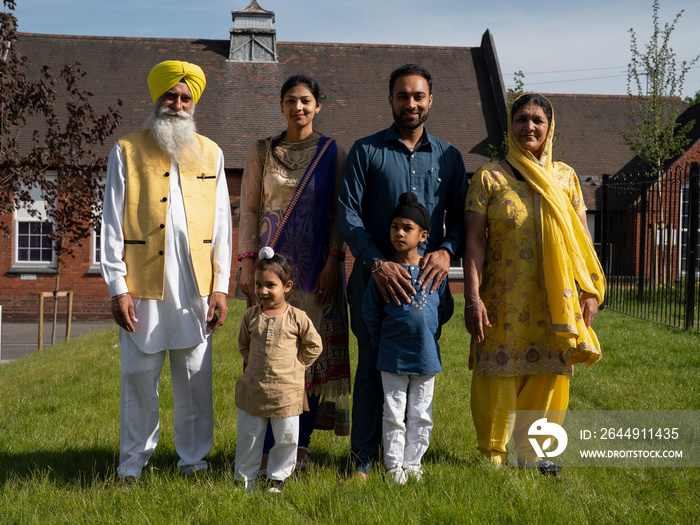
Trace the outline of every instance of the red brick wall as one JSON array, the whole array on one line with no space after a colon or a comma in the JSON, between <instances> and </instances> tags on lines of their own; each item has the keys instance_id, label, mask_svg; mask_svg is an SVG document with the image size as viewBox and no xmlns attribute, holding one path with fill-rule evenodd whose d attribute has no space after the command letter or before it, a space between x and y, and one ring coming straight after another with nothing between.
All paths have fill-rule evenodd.
<instances>
[{"instance_id":1,"label":"red brick wall","mask_svg":"<svg viewBox=\"0 0 700 525\"><path fill-rule=\"evenodd\" d=\"M676 161L672 167L683 166L692 162L700 162L700 140L698 140Z\"/></svg>"},{"instance_id":2,"label":"red brick wall","mask_svg":"<svg viewBox=\"0 0 700 525\"><path fill-rule=\"evenodd\" d=\"M104 282L99 274L88 274L90 255L89 239L84 246L75 250L75 258L67 258L62 265L60 276L60 291L70 291L74 292L73 309L73 316L77 318L106 318L111 317L109 309L109 296ZM3 307L3 317L7 319L12 318L36 318L39 310L38 292L52 292L55 287L56 274L36 274L36 280L22 280L22 275L9 273L12 263L12 238L2 237L0 241L0 303ZM59 311L61 316L65 318L68 299L59 298ZM53 299L45 299L45 311L52 312L53 306Z\"/></svg>"},{"instance_id":3,"label":"red brick wall","mask_svg":"<svg viewBox=\"0 0 700 525\"><path fill-rule=\"evenodd\" d=\"M73 305L73 318L81 319L111 318L108 289L99 273L88 273L90 266L90 242L88 238L83 246L76 249L73 258L69 257L63 261L60 278L60 291L70 291L74 292ZM55 285L55 274L36 274L36 280L22 280L21 275L9 273L12 263L12 237L0 237L0 303L3 307L3 318L8 319L35 319L39 311L38 292L53 292ZM238 169L227 177L232 204L233 239L232 246L233 253L229 295L233 294L235 287L235 274L239 265L236 256L238 252L238 203L240 194L241 174ZM67 303L66 298L59 298L59 315L65 319ZM354 259L348 251L345 263L347 276L350 275ZM45 315L47 319L52 315L53 301L45 298ZM451 281L452 293L462 293L463 287L461 281ZM4 220L11 225L12 217L5 215Z\"/></svg>"}]
</instances>

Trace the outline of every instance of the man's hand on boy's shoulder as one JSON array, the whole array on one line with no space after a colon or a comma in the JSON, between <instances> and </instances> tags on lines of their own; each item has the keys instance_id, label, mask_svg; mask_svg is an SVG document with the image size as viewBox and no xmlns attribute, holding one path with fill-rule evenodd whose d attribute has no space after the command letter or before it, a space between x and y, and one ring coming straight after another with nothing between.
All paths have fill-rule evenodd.
<instances>
[{"instance_id":1,"label":"man's hand on boy's shoulder","mask_svg":"<svg viewBox=\"0 0 700 525\"><path fill-rule=\"evenodd\" d=\"M393 301L400 306L402 302L410 304L411 300L408 294L415 295L416 291L411 284L411 276L409 272L398 263L390 261L386 261L379 259L373 267L372 275L378 285L384 301L388 303Z\"/></svg>"},{"instance_id":2,"label":"man's hand on boy's shoulder","mask_svg":"<svg viewBox=\"0 0 700 525\"><path fill-rule=\"evenodd\" d=\"M448 250L443 247L433 252L426 254L421 261L422 271L417 281L421 285L421 290L425 289L432 280L432 285L430 289L430 293L434 292L448 275L450 266L451 256Z\"/></svg>"}]
</instances>

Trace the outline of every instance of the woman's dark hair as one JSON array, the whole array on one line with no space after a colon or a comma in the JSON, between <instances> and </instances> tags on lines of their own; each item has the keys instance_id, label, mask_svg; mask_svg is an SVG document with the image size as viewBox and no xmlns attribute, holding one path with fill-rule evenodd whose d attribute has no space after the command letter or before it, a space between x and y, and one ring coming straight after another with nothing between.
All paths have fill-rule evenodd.
<instances>
[{"instance_id":1,"label":"woman's dark hair","mask_svg":"<svg viewBox=\"0 0 700 525\"><path fill-rule=\"evenodd\" d=\"M393 89L397 79L404 76L415 75L423 77L429 85L429 95L432 94L432 77L429 71L425 67L415 64L407 64L396 69L391 73L389 85L389 94L393 96Z\"/></svg>"},{"instance_id":2,"label":"woman's dark hair","mask_svg":"<svg viewBox=\"0 0 700 525\"><path fill-rule=\"evenodd\" d=\"M518 110L529 103L533 103L541 107L547 119L549 125L551 125L552 117L552 108L550 103L546 98L539 94L535 93L527 93L518 98L513 104L511 108L511 120L513 119Z\"/></svg>"},{"instance_id":3,"label":"woman's dark hair","mask_svg":"<svg viewBox=\"0 0 700 525\"><path fill-rule=\"evenodd\" d=\"M286 80L281 89L280 94L280 100L283 100L286 93L294 87L302 85L308 88L318 103L322 103L325 99L325 95L321 91L319 84L312 78L306 75L293 75Z\"/></svg>"},{"instance_id":4,"label":"woman's dark hair","mask_svg":"<svg viewBox=\"0 0 700 525\"><path fill-rule=\"evenodd\" d=\"M286 284L287 282L292 280L293 268L291 261L287 256L276 252L271 258L263 259L258 259L255 265L255 270L266 271L270 271L279 277L283 284Z\"/></svg>"}]
</instances>

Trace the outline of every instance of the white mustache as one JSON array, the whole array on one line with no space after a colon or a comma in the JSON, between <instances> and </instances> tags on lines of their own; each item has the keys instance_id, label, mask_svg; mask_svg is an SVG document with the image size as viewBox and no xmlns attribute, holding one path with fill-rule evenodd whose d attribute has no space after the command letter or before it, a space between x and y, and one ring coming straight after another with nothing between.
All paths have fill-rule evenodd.
<instances>
[{"instance_id":1,"label":"white mustache","mask_svg":"<svg viewBox=\"0 0 700 525\"><path fill-rule=\"evenodd\" d=\"M186 111L188 110L176 110L170 107L161 106L158 110L159 116L165 115L172 116L177 116L181 118L192 118L193 114L192 110Z\"/></svg>"}]
</instances>

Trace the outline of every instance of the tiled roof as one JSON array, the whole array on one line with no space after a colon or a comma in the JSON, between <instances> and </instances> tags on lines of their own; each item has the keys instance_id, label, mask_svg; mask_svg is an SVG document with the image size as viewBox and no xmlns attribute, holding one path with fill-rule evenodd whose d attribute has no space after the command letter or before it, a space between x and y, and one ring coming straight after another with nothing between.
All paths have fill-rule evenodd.
<instances>
[{"instance_id":1,"label":"tiled roof","mask_svg":"<svg viewBox=\"0 0 700 525\"><path fill-rule=\"evenodd\" d=\"M78 61L88 74L81 85L95 94L92 102L98 113L121 98L124 104L119 110L123 118L114 138L140 128L153 107L145 81L151 67L162 60L177 59L195 63L202 67L207 77L207 87L197 107L196 117L199 131L217 142L224 152L227 168L242 168L248 151L255 140L281 131L286 126L279 109L279 88L288 76L299 73L309 74L318 80L327 96L323 109L315 121L315 128L335 138L348 150L355 140L389 126L393 120L387 98L389 75L393 69L406 63L420 63L432 72L434 101L427 126L430 133L453 144L462 152L468 171L474 171L487 160L486 143L500 141L501 133L496 107L482 48L277 42L278 63L244 63L228 61L229 40L206 40L69 36L19 33L18 49L31 58L31 67L37 70L45 63L57 73L64 64Z\"/></svg>"},{"instance_id":2,"label":"tiled roof","mask_svg":"<svg viewBox=\"0 0 700 525\"><path fill-rule=\"evenodd\" d=\"M629 96L556 94L546 94L554 109L556 129L561 134L555 145L555 158L568 163L575 169L580 178L590 175L614 174L621 170L637 169L640 161L625 143L621 135L622 131L629 129L628 118L625 112L630 108L630 100ZM682 112L688 105L678 100Z\"/></svg>"},{"instance_id":3,"label":"tiled roof","mask_svg":"<svg viewBox=\"0 0 700 525\"><path fill-rule=\"evenodd\" d=\"M556 127L559 136L555 144L555 158L568 163L575 169L580 178L589 175L613 174L628 165L636 157L622 139L621 132L627 128L627 119L625 112L629 107L629 96L614 96L555 94L544 95L551 101L554 111Z\"/></svg>"}]
</instances>

